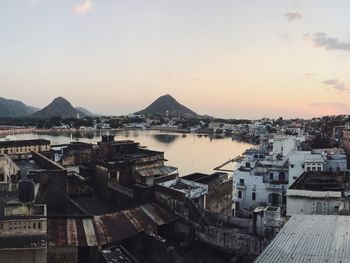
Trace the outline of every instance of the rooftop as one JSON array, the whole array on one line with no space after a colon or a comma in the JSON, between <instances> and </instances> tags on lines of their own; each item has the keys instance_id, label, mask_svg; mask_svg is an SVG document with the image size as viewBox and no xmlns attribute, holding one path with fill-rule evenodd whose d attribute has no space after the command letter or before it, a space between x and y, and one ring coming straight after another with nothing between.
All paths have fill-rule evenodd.
<instances>
[{"instance_id":1,"label":"rooftop","mask_svg":"<svg viewBox=\"0 0 350 263\"><path fill-rule=\"evenodd\" d=\"M295 262L308 262L312 263L327 262L350 262L350 235L349 231L350 221L350 216L322 215L293 215L275 238L257 259L255 263L277 263L282 262L286 263Z\"/></svg>"},{"instance_id":2,"label":"rooftop","mask_svg":"<svg viewBox=\"0 0 350 263\"><path fill-rule=\"evenodd\" d=\"M192 181L204 184L209 184L214 181L222 177L226 177L227 175L226 173L218 172L211 174L195 173L191 174L181 177L181 178Z\"/></svg>"},{"instance_id":3,"label":"rooftop","mask_svg":"<svg viewBox=\"0 0 350 263\"><path fill-rule=\"evenodd\" d=\"M107 203L96 196L89 197L85 196L81 196L77 197L70 197L71 200L84 214L89 215L101 215L115 212L119 209L117 209L110 204Z\"/></svg>"},{"instance_id":4,"label":"rooftop","mask_svg":"<svg viewBox=\"0 0 350 263\"><path fill-rule=\"evenodd\" d=\"M197 198L203 195L208 194L208 186L203 184L180 178L176 178L176 179L169 180L158 184L162 186L179 192L186 195L187 198Z\"/></svg>"},{"instance_id":5,"label":"rooftop","mask_svg":"<svg viewBox=\"0 0 350 263\"><path fill-rule=\"evenodd\" d=\"M343 192L347 188L346 185L349 184L350 174L347 172L341 172L319 171L308 171L310 172L305 172L291 185L289 189L294 190L299 190L322 191L339 191Z\"/></svg>"},{"instance_id":6,"label":"rooftop","mask_svg":"<svg viewBox=\"0 0 350 263\"><path fill-rule=\"evenodd\" d=\"M20 160L14 160L15 163L21 171L21 176L22 178L26 176L27 176L28 172L31 171L43 170L43 168L38 165L34 160L22 159Z\"/></svg>"},{"instance_id":7,"label":"rooftop","mask_svg":"<svg viewBox=\"0 0 350 263\"><path fill-rule=\"evenodd\" d=\"M17 248L28 249L42 249L46 247L47 245L46 235L36 235L26 236L20 235L22 236L11 236L1 237L0 240L0 250L5 249L9 249L9 248L13 249Z\"/></svg>"},{"instance_id":8,"label":"rooftop","mask_svg":"<svg viewBox=\"0 0 350 263\"><path fill-rule=\"evenodd\" d=\"M104 262L109 263L129 263L138 262L138 261L134 259L124 247L120 246L113 246L102 250L101 252Z\"/></svg>"},{"instance_id":9,"label":"rooftop","mask_svg":"<svg viewBox=\"0 0 350 263\"><path fill-rule=\"evenodd\" d=\"M0 141L0 148L17 147L28 146L45 145L50 145L50 141L49 140L39 139L36 139L32 140L23 140L5 141Z\"/></svg>"}]
</instances>

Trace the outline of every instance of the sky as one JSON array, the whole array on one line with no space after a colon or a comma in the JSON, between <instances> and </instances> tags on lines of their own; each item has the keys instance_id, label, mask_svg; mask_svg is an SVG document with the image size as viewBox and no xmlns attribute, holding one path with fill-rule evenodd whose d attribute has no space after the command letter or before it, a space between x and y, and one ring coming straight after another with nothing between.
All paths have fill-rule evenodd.
<instances>
[{"instance_id":1,"label":"sky","mask_svg":"<svg viewBox=\"0 0 350 263\"><path fill-rule=\"evenodd\" d=\"M350 31L349 0L198 0L2 0L0 10L0 96L20 100L31 106L44 107L55 97L63 96L75 106L82 106L96 113L119 115L132 113L145 107L161 95L170 94L180 102L198 113L227 118L248 118L252 119L264 117L306 118L334 114L350 114Z\"/></svg>"}]
</instances>

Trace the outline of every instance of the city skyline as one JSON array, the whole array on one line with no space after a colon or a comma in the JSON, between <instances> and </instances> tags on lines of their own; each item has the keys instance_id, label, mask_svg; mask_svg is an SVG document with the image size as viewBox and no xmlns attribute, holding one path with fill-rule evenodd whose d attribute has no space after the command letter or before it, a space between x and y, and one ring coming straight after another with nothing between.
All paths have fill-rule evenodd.
<instances>
[{"instance_id":1,"label":"city skyline","mask_svg":"<svg viewBox=\"0 0 350 263\"><path fill-rule=\"evenodd\" d=\"M349 114L350 85L348 77L350 42L349 34L344 26L349 22L347 11L350 3L343 1L248 1L146 1L139 2L123 1L73 1L18 0L4 2L0 12L0 57L1 97L20 100L29 105L43 108L56 96L63 96L75 106L81 106L97 113L119 115L132 113L145 107L161 95L170 94L180 102L198 113L227 118L296 117L306 118L332 114Z\"/></svg>"}]
</instances>

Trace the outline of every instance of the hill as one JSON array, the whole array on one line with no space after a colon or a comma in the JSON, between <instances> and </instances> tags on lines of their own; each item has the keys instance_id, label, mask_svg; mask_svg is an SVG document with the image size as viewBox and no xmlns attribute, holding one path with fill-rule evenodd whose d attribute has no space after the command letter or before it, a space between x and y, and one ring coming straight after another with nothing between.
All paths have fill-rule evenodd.
<instances>
[{"instance_id":1,"label":"hill","mask_svg":"<svg viewBox=\"0 0 350 263\"><path fill-rule=\"evenodd\" d=\"M15 100L7 99L0 97L0 117L11 117L9 118L17 117L21 117L29 115L40 109L33 107L25 105L23 102Z\"/></svg>"},{"instance_id":2,"label":"hill","mask_svg":"<svg viewBox=\"0 0 350 263\"><path fill-rule=\"evenodd\" d=\"M81 112L82 112L87 116L93 117L98 115L99 114L95 114L86 109L82 107L75 107L75 109Z\"/></svg>"},{"instance_id":3,"label":"hill","mask_svg":"<svg viewBox=\"0 0 350 263\"><path fill-rule=\"evenodd\" d=\"M174 98L170 95L166 94L168 95L161 96L150 105L146 108L142 110L135 113L137 115L150 115L159 114L163 115L168 114L178 116L194 116L192 117L198 116L195 112L185 106L181 104Z\"/></svg>"},{"instance_id":4,"label":"hill","mask_svg":"<svg viewBox=\"0 0 350 263\"><path fill-rule=\"evenodd\" d=\"M48 119L55 116L58 116L62 118L77 118L78 115L81 118L85 117L88 115L83 112L73 107L69 101L62 97L57 97L47 106L41 110L38 111L30 115L31 118L46 119Z\"/></svg>"}]
</instances>

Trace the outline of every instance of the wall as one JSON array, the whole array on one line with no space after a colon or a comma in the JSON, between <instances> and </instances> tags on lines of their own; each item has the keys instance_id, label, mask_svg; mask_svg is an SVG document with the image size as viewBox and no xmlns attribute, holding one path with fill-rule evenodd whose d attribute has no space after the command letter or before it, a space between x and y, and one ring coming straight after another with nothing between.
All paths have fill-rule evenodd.
<instances>
[{"instance_id":1,"label":"wall","mask_svg":"<svg viewBox=\"0 0 350 263\"><path fill-rule=\"evenodd\" d=\"M52 263L46 260L47 251L45 247L44 249L35 249L23 250L25 249L19 250L0 250L0 262L9 263L45 263L47 262Z\"/></svg>"},{"instance_id":2,"label":"wall","mask_svg":"<svg viewBox=\"0 0 350 263\"><path fill-rule=\"evenodd\" d=\"M261 253L263 249L267 244L265 241L261 241L256 237L245 234L238 233L234 231L230 231L219 228L213 227L208 227L202 228L196 230L196 239L202 242L210 244L220 248L228 249L238 254L248 256L257 256Z\"/></svg>"},{"instance_id":3,"label":"wall","mask_svg":"<svg viewBox=\"0 0 350 263\"><path fill-rule=\"evenodd\" d=\"M77 263L78 261L78 248L76 247L48 247L47 252L47 262L50 263Z\"/></svg>"},{"instance_id":4,"label":"wall","mask_svg":"<svg viewBox=\"0 0 350 263\"><path fill-rule=\"evenodd\" d=\"M206 209L213 212L220 213L227 215L232 215L232 193L233 181L232 179L223 181L222 182L220 177L219 180L216 180L208 185L208 194L206 200Z\"/></svg>"},{"instance_id":5,"label":"wall","mask_svg":"<svg viewBox=\"0 0 350 263\"><path fill-rule=\"evenodd\" d=\"M339 207L341 203L341 192L317 192L313 191L291 190L287 190L287 216L290 216L294 214L304 214L308 215L317 214L328 214L332 215L337 214Z\"/></svg>"}]
</instances>

